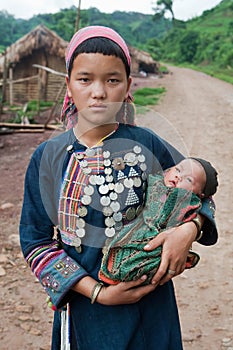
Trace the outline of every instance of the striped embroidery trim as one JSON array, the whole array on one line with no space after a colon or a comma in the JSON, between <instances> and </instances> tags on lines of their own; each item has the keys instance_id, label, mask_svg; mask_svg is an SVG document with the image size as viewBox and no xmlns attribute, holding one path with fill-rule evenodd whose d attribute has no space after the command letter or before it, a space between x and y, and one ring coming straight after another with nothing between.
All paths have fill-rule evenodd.
<instances>
[{"instance_id":1,"label":"striped embroidery trim","mask_svg":"<svg viewBox=\"0 0 233 350\"><path fill-rule=\"evenodd\" d=\"M87 157L83 158L88 162L88 168L92 170L88 175L84 173L80 165L80 161L76 157L76 153L72 153L65 175L62 185L60 195L58 217L59 227L62 232L66 232L66 243L71 244L75 236L76 224L78 208L82 206L81 200L84 193L84 189L89 183L89 176L94 174L103 173L104 169L103 158L102 152L101 154L96 154L92 157Z\"/></svg>"},{"instance_id":2,"label":"striped embroidery trim","mask_svg":"<svg viewBox=\"0 0 233 350\"><path fill-rule=\"evenodd\" d=\"M49 252L45 252L47 253L43 255L45 256L39 261L39 263L36 261L33 262L32 270L37 277L39 279L42 272L49 264L53 264L53 263L56 259L62 255L64 255L64 251L62 250L58 250L60 251Z\"/></svg>"},{"instance_id":3,"label":"striped embroidery trim","mask_svg":"<svg viewBox=\"0 0 233 350\"><path fill-rule=\"evenodd\" d=\"M54 242L48 245L39 246L34 249L30 252L28 256L26 256L26 260L31 267L32 264L34 259L35 259L40 256L44 257L43 256L44 251L45 252L47 253L49 251L57 251L58 247L59 247L59 243L58 242Z\"/></svg>"}]
</instances>

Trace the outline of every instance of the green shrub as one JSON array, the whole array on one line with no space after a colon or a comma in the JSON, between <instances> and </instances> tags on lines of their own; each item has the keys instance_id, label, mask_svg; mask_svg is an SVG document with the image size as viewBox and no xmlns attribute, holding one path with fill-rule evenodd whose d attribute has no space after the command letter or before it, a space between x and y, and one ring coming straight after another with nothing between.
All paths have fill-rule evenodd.
<instances>
[{"instance_id":1,"label":"green shrub","mask_svg":"<svg viewBox=\"0 0 233 350\"><path fill-rule=\"evenodd\" d=\"M146 107L151 106L152 106L157 104L161 96L167 90L163 87L159 88L152 88L144 87L146 88L136 90L133 95L134 97L134 102L136 107L137 113L138 114L144 114L147 112L148 108Z\"/></svg>"},{"instance_id":2,"label":"green shrub","mask_svg":"<svg viewBox=\"0 0 233 350\"><path fill-rule=\"evenodd\" d=\"M144 87L146 88L139 89L134 92L134 102L136 106L148 106L157 104L161 96L166 90L166 89L162 87L160 88L152 88Z\"/></svg>"}]
</instances>

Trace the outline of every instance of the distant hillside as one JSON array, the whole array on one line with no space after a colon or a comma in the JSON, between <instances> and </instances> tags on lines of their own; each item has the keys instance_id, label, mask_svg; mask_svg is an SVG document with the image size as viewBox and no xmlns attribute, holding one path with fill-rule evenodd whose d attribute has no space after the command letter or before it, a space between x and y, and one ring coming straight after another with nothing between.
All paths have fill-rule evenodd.
<instances>
[{"instance_id":1,"label":"distant hillside","mask_svg":"<svg viewBox=\"0 0 233 350\"><path fill-rule=\"evenodd\" d=\"M149 15L133 12L125 12L117 11L111 14L102 13L98 9L94 8L87 10L81 10L81 15L80 28L89 25L102 25L109 26L118 31L125 39L128 44L137 48L142 49L150 53L152 57L156 60L171 62L177 64L184 63L206 67L213 69L214 73L218 70L219 76L223 73L233 77L233 0L222 0L221 3L211 10L206 11L200 16L186 22L177 20L172 24L171 20L163 18L154 19L153 15ZM64 9L54 14L37 15L28 20L16 19L11 15L6 12L0 12L0 50L2 50L30 31L39 24L43 24L54 31L61 37L67 41L69 41L74 32L77 10L74 6L68 9Z\"/></svg>"},{"instance_id":2,"label":"distant hillside","mask_svg":"<svg viewBox=\"0 0 233 350\"><path fill-rule=\"evenodd\" d=\"M204 12L201 16L181 24L177 23L171 31L166 35L162 41L163 51L163 58L178 63L186 62L200 65L215 65L221 68L226 68L233 69L233 0L224 0L218 5L212 9Z\"/></svg>"},{"instance_id":3,"label":"distant hillside","mask_svg":"<svg viewBox=\"0 0 233 350\"><path fill-rule=\"evenodd\" d=\"M97 8L92 8L88 10L81 10L81 19L80 26L82 27L88 25L102 25L109 26L118 31L125 39L129 45L141 48L144 46L148 39L156 37L160 39L171 25L170 21L163 18L158 21L153 21L152 16L134 12L125 12L117 11L111 14L102 13ZM28 20L16 19L10 14L0 10L0 28L1 32L0 41L0 47L3 48L8 46L40 24L43 24L54 31L65 40L69 41L74 32L77 10L74 6L69 9L65 9L55 14L47 14L34 16Z\"/></svg>"}]
</instances>

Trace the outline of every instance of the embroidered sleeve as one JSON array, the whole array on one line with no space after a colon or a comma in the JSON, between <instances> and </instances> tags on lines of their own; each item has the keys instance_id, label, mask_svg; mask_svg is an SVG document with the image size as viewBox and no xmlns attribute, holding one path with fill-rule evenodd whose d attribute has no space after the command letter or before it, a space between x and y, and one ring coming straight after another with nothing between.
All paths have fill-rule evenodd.
<instances>
[{"instance_id":1,"label":"embroidered sleeve","mask_svg":"<svg viewBox=\"0 0 233 350\"><path fill-rule=\"evenodd\" d=\"M45 245L38 246L34 249L25 257L32 271L36 276L44 288L46 292L50 297L52 304L57 308L61 307L63 303L62 300L76 282L82 277L87 274L76 262L67 255L63 249L61 249L58 242L54 241L55 242Z\"/></svg>"},{"instance_id":2,"label":"embroidered sleeve","mask_svg":"<svg viewBox=\"0 0 233 350\"><path fill-rule=\"evenodd\" d=\"M25 185L24 198L20 224L20 239L22 250L26 260L34 273L50 297L52 303L59 308L66 302L72 292L71 289L75 283L88 274L77 262L67 255L59 243L53 238L55 225L45 209L41 196L39 182L39 178L40 156L37 151L32 158L27 171L25 181ZM53 191L51 186L51 192Z\"/></svg>"}]
</instances>

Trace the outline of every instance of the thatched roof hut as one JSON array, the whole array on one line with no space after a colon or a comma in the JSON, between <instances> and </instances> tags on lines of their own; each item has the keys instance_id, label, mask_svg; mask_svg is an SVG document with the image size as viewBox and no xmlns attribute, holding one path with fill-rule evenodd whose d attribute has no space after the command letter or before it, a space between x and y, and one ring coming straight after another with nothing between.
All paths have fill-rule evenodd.
<instances>
[{"instance_id":1,"label":"thatched roof hut","mask_svg":"<svg viewBox=\"0 0 233 350\"><path fill-rule=\"evenodd\" d=\"M149 53L145 52L146 51L139 50L133 47L129 46L130 56L131 54L132 62L131 71L136 74L140 72L151 73L158 73L159 67L158 63L153 60Z\"/></svg>"},{"instance_id":2,"label":"thatched roof hut","mask_svg":"<svg viewBox=\"0 0 233 350\"><path fill-rule=\"evenodd\" d=\"M64 76L55 74L51 74L46 70L37 68L43 66L61 73L65 74L65 51L68 43L61 38L54 32L42 25L39 25L26 35L7 48L5 54L0 55L0 78L3 77L4 66L7 74L7 82L5 92L5 100L11 104L16 103L24 103L34 99L38 99L46 101L52 101L56 99L58 91L64 83ZM138 74L141 71L148 73L158 73L158 68L157 64L148 53L129 47L132 59L132 73Z\"/></svg>"},{"instance_id":3,"label":"thatched roof hut","mask_svg":"<svg viewBox=\"0 0 233 350\"><path fill-rule=\"evenodd\" d=\"M6 50L6 57L9 64L11 63L16 64L26 57L32 55L34 51L43 49L47 54L51 55L55 55L63 59L64 57L65 50L67 46L67 42L61 38L54 32L43 25L39 25L27 34L25 35L9 47ZM0 73L2 70L2 65L4 57L0 57Z\"/></svg>"},{"instance_id":4,"label":"thatched roof hut","mask_svg":"<svg viewBox=\"0 0 233 350\"><path fill-rule=\"evenodd\" d=\"M33 66L35 64L51 68L57 71L65 73L65 63L64 59L67 43L54 32L42 25L39 25L26 35L7 48L5 54L0 56L0 74L3 74L4 66L6 67L8 84L6 88L5 99L12 104L16 102L22 103L34 99L53 100L57 94L57 90L64 81L64 77L56 75L50 74L47 71L39 69Z\"/></svg>"}]
</instances>

